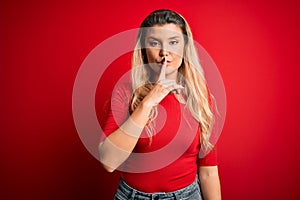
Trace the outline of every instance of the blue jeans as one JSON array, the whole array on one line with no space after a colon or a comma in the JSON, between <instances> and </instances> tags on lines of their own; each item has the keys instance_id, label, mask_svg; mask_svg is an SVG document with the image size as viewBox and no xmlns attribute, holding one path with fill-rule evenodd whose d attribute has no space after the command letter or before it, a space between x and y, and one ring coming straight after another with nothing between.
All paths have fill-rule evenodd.
<instances>
[{"instance_id":1,"label":"blue jeans","mask_svg":"<svg viewBox=\"0 0 300 200\"><path fill-rule=\"evenodd\" d=\"M201 195L201 194L198 182L196 177L196 180L191 184L186 187L176 191L167 193L162 192L154 193L145 193L137 190L127 185L121 178L120 183L115 195L114 200L202 200Z\"/></svg>"}]
</instances>

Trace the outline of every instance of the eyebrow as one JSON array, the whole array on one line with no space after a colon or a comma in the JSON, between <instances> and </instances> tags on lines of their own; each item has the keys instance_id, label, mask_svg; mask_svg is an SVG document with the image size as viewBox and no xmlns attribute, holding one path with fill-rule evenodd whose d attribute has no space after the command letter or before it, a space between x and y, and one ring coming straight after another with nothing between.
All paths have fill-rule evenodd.
<instances>
[{"instance_id":1,"label":"eyebrow","mask_svg":"<svg viewBox=\"0 0 300 200\"><path fill-rule=\"evenodd\" d=\"M161 40L152 36L150 36L145 39L151 39L160 41L158 40ZM180 39L180 36L171 36L173 37L169 37L168 39Z\"/></svg>"}]
</instances>

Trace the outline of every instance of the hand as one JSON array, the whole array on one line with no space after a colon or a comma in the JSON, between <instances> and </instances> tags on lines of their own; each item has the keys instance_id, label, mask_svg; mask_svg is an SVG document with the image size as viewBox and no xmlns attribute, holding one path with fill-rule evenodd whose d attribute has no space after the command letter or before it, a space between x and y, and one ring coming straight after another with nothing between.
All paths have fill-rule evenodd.
<instances>
[{"instance_id":1,"label":"hand","mask_svg":"<svg viewBox=\"0 0 300 200\"><path fill-rule=\"evenodd\" d=\"M145 102L152 107L158 105L171 91L185 88L182 86L177 84L175 80L171 80L165 79L166 67L166 62L163 62L162 65L161 71L157 82L154 87L143 100L143 102Z\"/></svg>"}]
</instances>

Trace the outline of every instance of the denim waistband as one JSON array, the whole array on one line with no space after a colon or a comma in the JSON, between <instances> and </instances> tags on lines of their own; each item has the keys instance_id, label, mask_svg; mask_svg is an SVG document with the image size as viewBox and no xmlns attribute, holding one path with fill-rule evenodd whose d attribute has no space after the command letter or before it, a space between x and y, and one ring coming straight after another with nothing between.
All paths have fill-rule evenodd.
<instances>
[{"instance_id":1,"label":"denim waistband","mask_svg":"<svg viewBox=\"0 0 300 200\"><path fill-rule=\"evenodd\" d=\"M194 182L191 184L181 189L171 192L164 193L166 192L147 193L137 190L128 185L123 179L120 179L120 184L115 196L115 200L132 200L136 199L143 200L173 200L188 199L201 200L199 184L198 185L197 177Z\"/></svg>"}]
</instances>

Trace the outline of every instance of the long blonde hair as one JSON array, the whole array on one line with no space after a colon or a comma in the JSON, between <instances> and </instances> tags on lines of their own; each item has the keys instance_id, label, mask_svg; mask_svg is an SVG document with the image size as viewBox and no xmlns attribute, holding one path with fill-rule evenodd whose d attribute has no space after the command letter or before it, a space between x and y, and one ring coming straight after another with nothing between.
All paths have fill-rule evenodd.
<instances>
[{"instance_id":1,"label":"long blonde hair","mask_svg":"<svg viewBox=\"0 0 300 200\"><path fill-rule=\"evenodd\" d=\"M203 70L200 64L197 52L195 47L191 30L187 22L183 17L171 10L156 10L149 15L142 23L139 30L132 58L132 69L131 73L133 94L130 105L131 107L131 111L133 111L154 86L156 84L151 82L151 70L147 64L148 62L146 56L144 45L145 35L148 27L170 23L174 23L180 27L184 35L185 43L183 58L183 61L178 70L178 83L184 86L185 103L192 116L199 122L201 133L200 141L204 148L205 149L210 149L213 147L209 141L214 120L214 116L212 111L211 102L212 97L208 90ZM145 128L150 138L153 134L153 122L157 115L157 109L155 106L151 112L149 121Z\"/></svg>"}]
</instances>

